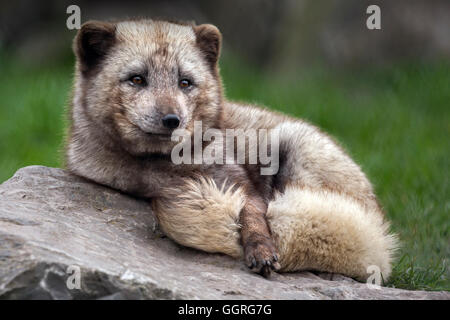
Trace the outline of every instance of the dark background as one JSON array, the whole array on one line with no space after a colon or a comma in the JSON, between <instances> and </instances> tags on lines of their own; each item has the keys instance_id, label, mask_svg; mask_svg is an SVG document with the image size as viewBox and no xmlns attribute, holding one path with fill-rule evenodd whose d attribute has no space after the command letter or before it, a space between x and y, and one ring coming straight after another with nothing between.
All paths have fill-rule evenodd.
<instances>
[{"instance_id":1,"label":"dark background","mask_svg":"<svg viewBox=\"0 0 450 320\"><path fill-rule=\"evenodd\" d=\"M64 26L67 18L66 9L71 3L81 7L82 20L136 17L157 17L215 23L223 33L227 49L238 53L258 66L283 71L314 62L343 66L352 65L388 63L406 59L414 59L430 61L450 56L450 2L445 0L398 0L394 1L334 0L280 0L276 1L264 0L230 1L187 0L164 1L160 0L144 1L129 0L125 1L79 1L61 0L45 1L18 0L2 2L0 6L0 43L4 48L16 50L23 57L38 59L47 59L67 52L68 45L73 35ZM367 30L365 23L367 16L365 12L369 4L378 4L382 10L382 32Z\"/></svg>"}]
</instances>

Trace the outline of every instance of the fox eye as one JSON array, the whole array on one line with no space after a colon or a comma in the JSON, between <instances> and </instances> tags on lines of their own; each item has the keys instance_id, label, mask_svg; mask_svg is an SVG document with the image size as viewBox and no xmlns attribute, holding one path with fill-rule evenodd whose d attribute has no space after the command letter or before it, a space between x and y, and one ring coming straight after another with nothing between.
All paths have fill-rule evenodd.
<instances>
[{"instance_id":1,"label":"fox eye","mask_svg":"<svg viewBox=\"0 0 450 320\"><path fill-rule=\"evenodd\" d=\"M189 88L192 84L192 82L190 80L186 79L181 79L179 82L179 86L184 89Z\"/></svg>"},{"instance_id":2,"label":"fox eye","mask_svg":"<svg viewBox=\"0 0 450 320\"><path fill-rule=\"evenodd\" d=\"M140 86L142 86L146 84L145 79L141 76L137 75L130 77L130 82L135 85Z\"/></svg>"}]
</instances>

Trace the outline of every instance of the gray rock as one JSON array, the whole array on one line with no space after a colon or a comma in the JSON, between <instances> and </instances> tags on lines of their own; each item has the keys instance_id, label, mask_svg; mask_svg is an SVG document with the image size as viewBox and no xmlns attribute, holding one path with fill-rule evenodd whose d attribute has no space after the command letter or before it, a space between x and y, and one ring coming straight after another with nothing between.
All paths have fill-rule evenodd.
<instances>
[{"instance_id":1,"label":"gray rock","mask_svg":"<svg viewBox=\"0 0 450 320\"><path fill-rule=\"evenodd\" d=\"M241 262L219 254L208 254L179 246L160 233L147 201L133 198L102 186L91 183L60 169L33 166L21 169L9 180L0 185L0 298L5 299L450 299L450 292L409 291L390 288L370 289L366 285L341 276L317 275L309 272L275 275L269 281L249 272ZM80 277L80 288L71 288L78 270Z\"/></svg>"}]
</instances>

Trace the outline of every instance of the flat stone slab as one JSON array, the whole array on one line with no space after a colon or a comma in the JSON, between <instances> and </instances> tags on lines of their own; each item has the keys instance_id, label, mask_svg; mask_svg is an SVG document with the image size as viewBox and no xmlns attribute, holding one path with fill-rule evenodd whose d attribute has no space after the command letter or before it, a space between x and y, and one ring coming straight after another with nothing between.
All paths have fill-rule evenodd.
<instances>
[{"instance_id":1,"label":"flat stone slab","mask_svg":"<svg viewBox=\"0 0 450 320\"><path fill-rule=\"evenodd\" d=\"M268 280L252 273L241 262L220 254L209 254L180 246L161 234L147 201L136 199L113 190L87 181L59 169L36 166L21 169L9 180L0 185L0 299L7 299L450 299L450 292L411 291L389 288L373 289L364 284L339 275L319 274L308 272L285 274L275 274ZM80 289L76 288L79 279Z\"/></svg>"}]
</instances>

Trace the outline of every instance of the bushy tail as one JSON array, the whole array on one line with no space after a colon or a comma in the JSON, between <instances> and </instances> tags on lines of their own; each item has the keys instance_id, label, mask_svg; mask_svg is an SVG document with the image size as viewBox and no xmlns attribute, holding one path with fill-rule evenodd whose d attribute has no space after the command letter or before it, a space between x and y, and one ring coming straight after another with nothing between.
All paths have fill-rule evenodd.
<instances>
[{"instance_id":1,"label":"bushy tail","mask_svg":"<svg viewBox=\"0 0 450 320\"><path fill-rule=\"evenodd\" d=\"M394 253L398 243L395 235L389 234L389 224L378 210L365 208L357 202L347 196L325 191L312 191L289 186L284 193L278 195L269 205L267 216L272 232L280 253L280 263L283 271L315 270L334 273L340 273L362 281L366 280L374 270L379 270L385 280L389 277Z\"/></svg>"}]
</instances>

